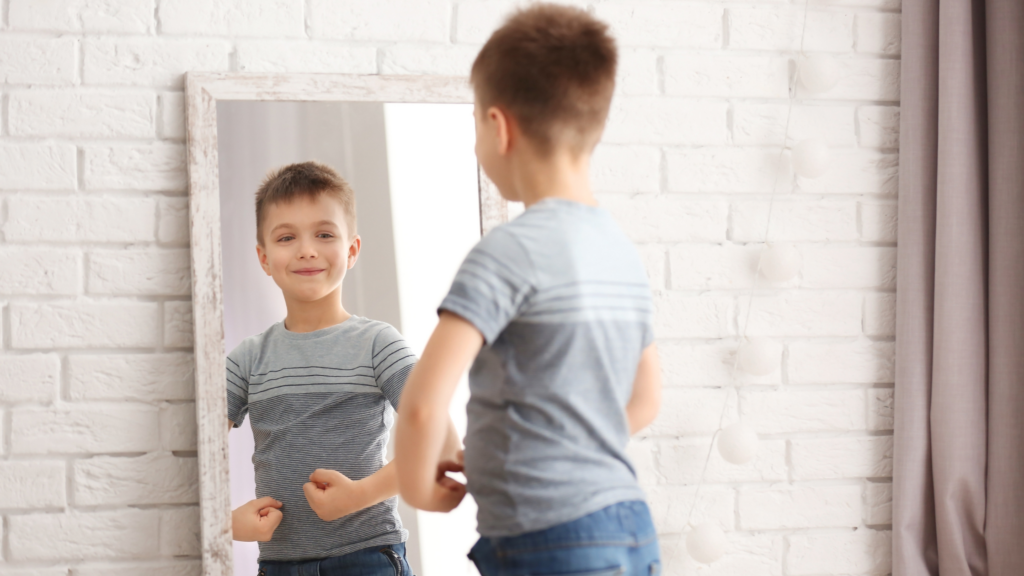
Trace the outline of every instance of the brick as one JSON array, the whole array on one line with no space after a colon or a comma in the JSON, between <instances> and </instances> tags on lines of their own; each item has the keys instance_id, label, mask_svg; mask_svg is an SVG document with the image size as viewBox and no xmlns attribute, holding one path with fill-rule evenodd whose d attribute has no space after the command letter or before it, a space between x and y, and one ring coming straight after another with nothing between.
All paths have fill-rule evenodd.
<instances>
[{"instance_id":1,"label":"brick","mask_svg":"<svg viewBox=\"0 0 1024 576\"><path fill-rule=\"evenodd\" d=\"M878 437L852 438L838 437L840 438L791 440L791 453L793 477L800 480L862 478L886 478L892 476L893 437Z\"/></svg>"},{"instance_id":2,"label":"brick","mask_svg":"<svg viewBox=\"0 0 1024 576\"><path fill-rule=\"evenodd\" d=\"M328 73L372 74L377 72L377 49L369 46L354 46L322 41L289 41L260 40L239 42L237 54L239 70L250 72Z\"/></svg>"},{"instance_id":3,"label":"brick","mask_svg":"<svg viewBox=\"0 0 1024 576\"><path fill-rule=\"evenodd\" d=\"M860 138L860 145L866 147L897 149L899 145L900 108L893 106L865 106L858 109L857 114L858 127Z\"/></svg>"},{"instance_id":4,"label":"brick","mask_svg":"<svg viewBox=\"0 0 1024 576\"><path fill-rule=\"evenodd\" d=\"M630 146L621 146L609 144L601 144L596 148L591 160L591 173L593 189L598 192L638 193L642 192L655 193L659 191L661 176L660 170L661 158L661 151L654 147Z\"/></svg>"},{"instance_id":5,"label":"brick","mask_svg":"<svg viewBox=\"0 0 1024 576\"><path fill-rule=\"evenodd\" d=\"M789 374L791 383L800 384L843 383L892 383L894 379L894 344L889 342L873 342L861 340L854 342L805 342L789 344Z\"/></svg>"},{"instance_id":6,"label":"brick","mask_svg":"<svg viewBox=\"0 0 1024 576\"><path fill-rule=\"evenodd\" d=\"M885 203L865 202L860 204L860 218L861 222L860 239L867 242L877 242L896 243L897 237L898 207L896 203Z\"/></svg>"},{"instance_id":7,"label":"brick","mask_svg":"<svg viewBox=\"0 0 1024 576\"><path fill-rule=\"evenodd\" d=\"M860 486L795 486L740 489L738 499L738 505L741 527L746 530L800 529L815 527L856 527L860 525L862 500Z\"/></svg>"},{"instance_id":8,"label":"brick","mask_svg":"<svg viewBox=\"0 0 1024 576\"><path fill-rule=\"evenodd\" d=\"M899 55L901 48L901 16L897 14L875 13L862 12L857 14L856 37L855 43L857 52L891 55Z\"/></svg>"},{"instance_id":9,"label":"brick","mask_svg":"<svg viewBox=\"0 0 1024 576\"><path fill-rule=\"evenodd\" d=\"M65 493L66 477L64 461L0 461L0 508L5 509L64 508L67 502Z\"/></svg>"},{"instance_id":10,"label":"brick","mask_svg":"<svg viewBox=\"0 0 1024 576\"><path fill-rule=\"evenodd\" d=\"M155 136L156 98L153 94L139 93L93 93L62 91L28 91L11 93L8 101L9 131L13 136L76 137L122 137L145 138Z\"/></svg>"},{"instance_id":11,"label":"brick","mask_svg":"<svg viewBox=\"0 0 1024 576\"><path fill-rule=\"evenodd\" d=\"M81 254L76 250L38 248L8 247L0 247L0 270L4 271L0 279L0 294L9 295L72 295L78 293L80 284Z\"/></svg>"},{"instance_id":12,"label":"brick","mask_svg":"<svg viewBox=\"0 0 1024 576\"><path fill-rule=\"evenodd\" d=\"M671 278L672 282L671 288L678 290L694 290L717 289L727 290L746 289L752 286L759 256L762 250L761 246L683 244L672 247L669 252Z\"/></svg>"},{"instance_id":13,"label":"brick","mask_svg":"<svg viewBox=\"0 0 1024 576\"><path fill-rule=\"evenodd\" d=\"M666 286L666 250L664 246L648 244L637 246L637 250L647 272L648 277L652 290L663 290Z\"/></svg>"},{"instance_id":14,"label":"brick","mask_svg":"<svg viewBox=\"0 0 1024 576\"><path fill-rule=\"evenodd\" d=\"M197 431L196 408L194 403L164 405L161 409L160 416L161 437L162 445L165 450L178 451L195 451L197 447Z\"/></svg>"},{"instance_id":15,"label":"brick","mask_svg":"<svg viewBox=\"0 0 1024 576\"><path fill-rule=\"evenodd\" d=\"M786 564L790 575L797 576L825 574L861 574L873 576L883 576L890 573L892 545L890 532L859 530L860 531L837 534L812 534L787 536Z\"/></svg>"},{"instance_id":16,"label":"brick","mask_svg":"<svg viewBox=\"0 0 1024 576\"><path fill-rule=\"evenodd\" d=\"M21 195L8 198L8 219L3 229L6 240L12 242L149 242L155 238L155 218L156 200L151 198L59 196L42 196Z\"/></svg>"},{"instance_id":17,"label":"brick","mask_svg":"<svg viewBox=\"0 0 1024 576\"><path fill-rule=\"evenodd\" d=\"M651 436L684 436L709 435L718 430L720 417L723 406L728 402L727 415L735 412L735 398L729 396L727 391L719 389L667 388L663 391L662 408L657 418L649 430Z\"/></svg>"},{"instance_id":18,"label":"brick","mask_svg":"<svg viewBox=\"0 0 1024 576\"><path fill-rule=\"evenodd\" d=\"M655 296L655 310L654 331L658 338L721 338L735 333L733 317L735 308L733 297L715 294L693 295L675 292L665 292Z\"/></svg>"},{"instance_id":19,"label":"brick","mask_svg":"<svg viewBox=\"0 0 1024 576\"><path fill-rule=\"evenodd\" d=\"M96 32L149 33L153 31L154 0L134 0L130 2L120 2L108 0L49 0L42 2L35 0L10 0L8 20L12 29L65 32Z\"/></svg>"},{"instance_id":20,"label":"brick","mask_svg":"<svg viewBox=\"0 0 1024 576\"><path fill-rule=\"evenodd\" d=\"M157 449L159 445L158 414L156 407L141 405L108 406L76 406L72 408L17 408L11 411L11 449L13 454L56 454L145 452Z\"/></svg>"},{"instance_id":21,"label":"brick","mask_svg":"<svg viewBox=\"0 0 1024 576\"><path fill-rule=\"evenodd\" d=\"M186 189L187 181L185 148L181 143L161 143L151 144L88 145L83 147L84 153L84 180L86 189L163 191L180 192Z\"/></svg>"},{"instance_id":22,"label":"brick","mask_svg":"<svg viewBox=\"0 0 1024 576\"><path fill-rule=\"evenodd\" d=\"M864 390L845 390L829 391L790 389L785 390L744 392L741 397L740 414L751 422L760 434L780 434L798 432L825 432L867 430Z\"/></svg>"},{"instance_id":23,"label":"brick","mask_svg":"<svg viewBox=\"0 0 1024 576\"><path fill-rule=\"evenodd\" d=\"M0 83L18 85L70 85L75 81L77 64L76 53L76 39L68 37L49 39L6 36L0 39L0 54L4 54L4 58L0 61ZM27 2L38 3L31 0L22 0Z\"/></svg>"},{"instance_id":24,"label":"brick","mask_svg":"<svg viewBox=\"0 0 1024 576\"><path fill-rule=\"evenodd\" d=\"M490 36L516 8L517 4L511 1L492 1L484 1L460 2L454 6L455 14L454 20L455 24L454 37L456 41L460 43L483 44Z\"/></svg>"},{"instance_id":25,"label":"brick","mask_svg":"<svg viewBox=\"0 0 1024 576\"><path fill-rule=\"evenodd\" d=\"M745 385L772 384L781 384L781 372L776 371L766 376L752 376L734 368L738 344L734 342L724 343L658 342L665 387L688 386L728 386L737 383Z\"/></svg>"},{"instance_id":26,"label":"brick","mask_svg":"<svg viewBox=\"0 0 1024 576\"><path fill-rule=\"evenodd\" d=\"M847 106L813 105L794 105L790 114L788 104L770 104L738 103L733 106L733 142L738 145L765 145L780 146L784 144L791 145L802 140L813 137L824 139L830 146L848 147L857 145L857 129L854 116L854 108ZM789 129L786 133L787 116L789 120ZM783 138L788 134L788 140Z\"/></svg>"},{"instance_id":27,"label":"brick","mask_svg":"<svg viewBox=\"0 0 1024 576\"><path fill-rule=\"evenodd\" d=\"M728 8L729 39L728 44L730 49L788 51L803 49L810 52L849 52L853 46L854 14L834 11L806 11L806 28L804 24L805 11L803 6L795 7L776 7Z\"/></svg>"},{"instance_id":28,"label":"brick","mask_svg":"<svg viewBox=\"0 0 1024 576\"><path fill-rule=\"evenodd\" d=\"M170 301L164 303L164 345L170 347L191 348L193 341L192 303L188 301Z\"/></svg>"},{"instance_id":29,"label":"brick","mask_svg":"<svg viewBox=\"0 0 1024 576\"><path fill-rule=\"evenodd\" d=\"M864 333L870 337L891 338L895 336L896 314L896 295L892 293L884 293L880 294L865 294L864 311Z\"/></svg>"},{"instance_id":30,"label":"brick","mask_svg":"<svg viewBox=\"0 0 1024 576\"><path fill-rule=\"evenodd\" d=\"M0 144L0 190L24 189L31 190L75 189L77 185L76 162L76 148L68 144L20 144ZM4 53L1 45L0 53Z\"/></svg>"},{"instance_id":31,"label":"brick","mask_svg":"<svg viewBox=\"0 0 1024 576\"><path fill-rule=\"evenodd\" d=\"M135 576L142 574L149 576L201 576L201 561L197 560L181 559L183 560L161 560L143 563L120 563L115 565L93 564L84 564L76 566L72 570L71 576Z\"/></svg>"},{"instance_id":32,"label":"brick","mask_svg":"<svg viewBox=\"0 0 1024 576\"><path fill-rule=\"evenodd\" d=\"M868 392L868 429L876 431L886 431L893 430L894 426L894 389L870 389Z\"/></svg>"},{"instance_id":33,"label":"brick","mask_svg":"<svg viewBox=\"0 0 1024 576\"><path fill-rule=\"evenodd\" d=\"M716 242L725 240L727 224L728 207L724 202L716 201L694 200L672 195L644 195L630 196L611 194L597 194L599 201L615 218L619 224L634 242Z\"/></svg>"},{"instance_id":34,"label":"brick","mask_svg":"<svg viewBox=\"0 0 1024 576\"><path fill-rule=\"evenodd\" d=\"M715 444L706 471L703 475L703 481L707 483L760 482L779 482L787 479L786 451L785 441L760 439L753 461L743 465L732 464L722 459ZM710 438L676 440L661 447L657 459L658 470L665 484L695 485L701 481L703 466L708 454Z\"/></svg>"},{"instance_id":35,"label":"brick","mask_svg":"<svg viewBox=\"0 0 1024 576\"><path fill-rule=\"evenodd\" d=\"M617 42L623 46L659 46L663 47L720 48L722 44L722 28L723 8L710 4L639 0L626 2L605 2L597 5L595 15L601 20L609 23Z\"/></svg>"},{"instance_id":36,"label":"brick","mask_svg":"<svg viewBox=\"0 0 1024 576\"><path fill-rule=\"evenodd\" d=\"M159 202L158 213L158 226L157 239L162 244L172 244L177 245L188 244L190 240L189 219L189 207L187 198L174 198L162 197Z\"/></svg>"},{"instance_id":37,"label":"brick","mask_svg":"<svg viewBox=\"0 0 1024 576\"><path fill-rule=\"evenodd\" d=\"M236 36L304 36L303 0L161 0L157 12L161 34Z\"/></svg>"},{"instance_id":38,"label":"brick","mask_svg":"<svg viewBox=\"0 0 1024 576\"><path fill-rule=\"evenodd\" d=\"M67 356L70 399L75 400L135 400L148 402L167 400L191 400L195 396L194 373L194 359L191 353L167 353L163 354L86 355L74 354Z\"/></svg>"},{"instance_id":39,"label":"brick","mask_svg":"<svg viewBox=\"0 0 1024 576\"><path fill-rule=\"evenodd\" d=\"M789 83L788 60L782 57L770 56L746 56L720 55L716 53L669 53L664 57L665 91L670 95L707 97L712 96L726 97L779 98L789 98Z\"/></svg>"},{"instance_id":40,"label":"brick","mask_svg":"<svg viewBox=\"0 0 1024 576\"><path fill-rule=\"evenodd\" d=\"M72 303L62 302L35 305L29 304L16 304L11 306L11 339L14 348L51 348L70 347L79 348L102 347L153 347L157 345L158 335L158 307L156 303L125 301L97 302L85 301Z\"/></svg>"},{"instance_id":41,"label":"brick","mask_svg":"<svg viewBox=\"0 0 1024 576\"><path fill-rule=\"evenodd\" d=\"M646 489L655 526L660 534L678 534L684 531L688 514L694 501L696 486L657 486ZM730 530L734 525L734 490L719 487L703 486L700 491L690 524L696 525L708 522L715 524L725 530Z\"/></svg>"},{"instance_id":42,"label":"brick","mask_svg":"<svg viewBox=\"0 0 1024 576\"><path fill-rule=\"evenodd\" d=\"M173 92L161 94L159 98L160 113L159 117L158 132L161 138L177 140L184 140L186 136L185 115L185 99L182 93Z\"/></svg>"},{"instance_id":43,"label":"brick","mask_svg":"<svg viewBox=\"0 0 1024 576\"><path fill-rule=\"evenodd\" d=\"M875 194L895 196L898 188L898 155L859 150L839 150L833 149L828 170L824 175L816 179L797 178L799 191L816 194L842 193L847 194Z\"/></svg>"},{"instance_id":44,"label":"brick","mask_svg":"<svg viewBox=\"0 0 1024 576\"><path fill-rule=\"evenodd\" d=\"M8 354L0 356L0 402L36 402L51 403L57 398L61 367L60 357L52 354L40 354L12 355Z\"/></svg>"},{"instance_id":45,"label":"brick","mask_svg":"<svg viewBox=\"0 0 1024 576\"><path fill-rule=\"evenodd\" d=\"M748 334L762 336L857 336L861 334L862 318L862 297L857 293L785 291L774 294L755 295L750 305L749 322L746 328ZM739 318L748 318L748 299L742 298L739 303Z\"/></svg>"},{"instance_id":46,"label":"brick","mask_svg":"<svg viewBox=\"0 0 1024 576\"><path fill-rule=\"evenodd\" d=\"M8 517L9 532L8 539L12 560L80 560L114 558L135 558L153 556L158 553L159 511L124 509L108 512L35 514Z\"/></svg>"},{"instance_id":47,"label":"brick","mask_svg":"<svg viewBox=\"0 0 1024 576\"><path fill-rule=\"evenodd\" d=\"M478 52L476 46L450 45L400 45L382 49L381 73L402 75L409 74L431 74L468 77L473 62Z\"/></svg>"},{"instance_id":48,"label":"brick","mask_svg":"<svg viewBox=\"0 0 1024 576\"><path fill-rule=\"evenodd\" d=\"M641 144L710 145L725 144L728 132L726 119L728 105L724 102L709 102L660 97L654 98L633 97L629 98L616 98L613 102L603 140L610 143Z\"/></svg>"},{"instance_id":49,"label":"brick","mask_svg":"<svg viewBox=\"0 0 1024 576\"><path fill-rule=\"evenodd\" d=\"M183 296L191 294L190 258L188 249L158 250L144 250L105 250L92 252L89 256L90 267L87 282L88 292L94 294L149 295Z\"/></svg>"},{"instance_id":50,"label":"brick","mask_svg":"<svg viewBox=\"0 0 1024 576\"><path fill-rule=\"evenodd\" d=\"M892 483L881 483L869 482L866 487L865 496L864 516L863 518L864 524L871 526L884 525L890 525L892 522Z\"/></svg>"},{"instance_id":51,"label":"brick","mask_svg":"<svg viewBox=\"0 0 1024 576\"><path fill-rule=\"evenodd\" d=\"M159 543L161 556L199 556L201 551L200 534L200 519L198 507L182 508L162 511L160 523L160 538Z\"/></svg>"},{"instance_id":52,"label":"brick","mask_svg":"<svg viewBox=\"0 0 1024 576\"><path fill-rule=\"evenodd\" d=\"M647 49L621 49L619 55L617 70L616 89L619 94L630 96L649 96L659 94L659 84L658 55L656 51Z\"/></svg>"},{"instance_id":53,"label":"brick","mask_svg":"<svg viewBox=\"0 0 1024 576\"><path fill-rule=\"evenodd\" d=\"M181 458L165 454L149 454L138 457L110 457L102 456L79 460L74 463L74 500L77 505L93 506L108 505L184 504L198 502L198 471L196 458Z\"/></svg>"},{"instance_id":54,"label":"brick","mask_svg":"<svg viewBox=\"0 0 1024 576\"><path fill-rule=\"evenodd\" d=\"M818 246L805 245L799 248L803 259L802 276L802 286L806 288L873 288L894 289L896 284L896 249L881 247L862 247Z\"/></svg>"},{"instance_id":55,"label":"brick","mask_svg":"<svg viewBox=\"0 0 1024 576\"><path fill-rule=\"evenodd\" d=\"M699 148L701 149L672 150L666 153L668 191L673 192L696 193L770 193L775 189L786 192L792 179L788 159L784 158L780 161L780 154L778 150L746 148Z\"/></svg>"},{"instance_id":56,"label":"brick","mask_svg":"<svg viewBox=\"0 0 1024 576\"><path fill-rule=\"evenodd\" d=\"M778 576L782 574L782 560L784 545L784 537L774 534L759 534L753 535L737 532L726 533L728 544L726 554L709 566L698 562L692 558L686 550L685 538L681 536L663 537L660 542L662 566L666 568L665 574L698 574L710 576Z\"/></svg>"},{"instance_id":57,"label":"brick","mask_svg":"<svg viewBox=\"0 0 1024 576\"><path fill-rule=\"evenodd\" d=\"M232 46L227 41L215 39L205 40L154 38L87 38L83 44L83 71L85 84L98 85L120 85L143 86L180 90L183 86L184 72L195 71L217 72L230 70L229 55Z\"/></svg>"},{"instance_id":58,"label":"brick","mask_svg":"<svg viewBox=\"0 0 1024 576\"><path fill-rule=\"evenodd\" d=\"M412 2L403 2L397 11L395 5L374 0L309 0L310 14L310 31L313 38L334 38L348 40L393 41L412 42L445 42L449 40L450 11L446 0L419 0Z\"/></svg>"},{"instance_id":59,"label":"brick","mask_svg":"<svg viewBox=\"0 0 1024 576\"><path fill-rule=\"evenodd\" d=\"M810 5L818 5L831 7L836 6L843 6L863 8L875 8L891 10L899 10L901 7L901 0L810 0Z\"/></svg>"},{"instance_id":60,"label":"brick","mask_svg":"<svg viewBox=\"0 0 1024 576\"><path fill-rule=\"evenodd\" d=\"M816 99L861 100L899 102L900 70L900 61L892 60L838 59L840 70L840 78L838 84L828 92L815 94L809 93L798 83L797 96L801 99Z\"/></svg>"},{"instance_id":61,"label":"brick","mask_svg":"<svg viewBox=\"0 0 1024 576\"><path fill-rule=\"evenodd\" d=\"M770 239L775 242L826 242L855 241L860 239L857 223L857 203L828 199L791 201L785 200L775 200L773 204L765 201L732 202L730 239L737 242L764 242L766 229ZM771 224L769 229L769 211L770 207Z\"/></svg>"},{"instance_id":62,"label":"brick","mask_svg":"<svg viewBox=\"0 0 1024 576\"><path fill-rule=\"evenodd\" d=\"M0 568L0 576L68 576L68 569L65 567L54 566L55 567L17 568Z\"/></svg>"}]
</instances>

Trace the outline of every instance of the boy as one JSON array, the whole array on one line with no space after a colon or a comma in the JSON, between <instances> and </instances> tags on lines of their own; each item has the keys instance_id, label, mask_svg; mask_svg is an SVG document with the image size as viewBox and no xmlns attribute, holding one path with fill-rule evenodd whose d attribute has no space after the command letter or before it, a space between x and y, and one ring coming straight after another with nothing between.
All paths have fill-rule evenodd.
<instances>
[{"instance_id":1,"label":"boy","mask_svg":"<svg viewBox=\"0 0 1024 576\"><path fill-rule=\"evenodd\" d=\"M442 507L432 494L445 436L445 414L458 378L472 360L464 466L469 490L477 502L480 539L469 555L484 576L540 574L657 574L659 569L658 543L650 514L624 450L630 435L652 423L660 403L660 370L651 327L652 301L645 271L633 246L591 194L588 175L590 155L603 130L614 86L617 52L606 26L579 9L540 4L514 14L485 44L473 65L471 79L476 98L476 154L482 167L507 200L523 201L528 209L515 220L492 231L469 253L440 307L440 321L405 387L396 439L400 492L411 505L429 510Z\"/></svg>"},{"instance_id":2,"label":"boy","mask_svg":"<svg viewBox=\"0 0 1024 576\"><path fill-rule=\"evenodd\" d=\"M233 538L260 542L260 576L307 574L352 574L411 575L403 544L407 538L396 510L397 478L394 462L383 465L384 450L404 383L417 358L394 328L384 323L350 315L342 306L342 281L358 258L362 239L357 235L354 192L333 169L313 161L286 166L271 173L256 192L257 252L261 266L281 290L287 306L287 317L259 335L248 338L227 356L228 421L236 427L249 413L255 441L256 499L233 511ZM441 508L455 506L465 493L454 481L437 486L445 494L435 494ZM457 438L448 436L450 454L458 450Z\"/></svg>"}]
</instances>

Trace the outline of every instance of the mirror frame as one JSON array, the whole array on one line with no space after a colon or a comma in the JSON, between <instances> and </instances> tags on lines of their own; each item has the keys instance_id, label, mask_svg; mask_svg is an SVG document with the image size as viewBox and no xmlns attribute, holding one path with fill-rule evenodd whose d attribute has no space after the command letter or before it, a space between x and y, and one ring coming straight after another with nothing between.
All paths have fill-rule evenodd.
<instances>
[{"instance_id":1,"label":"mirror frame","mask_svg":"<svg viewBox=\"0 0 1024 576\"><path fill-rule=\"evenodd\" d=\"M225 367L223 311L221 234L217 134L217 102L223 100L276 101L371 101L395 103L473 103L473 95L467 77L316 74L186 73L185 87L186 97L187 154L193 317L195 394L199 482L202 571L203 576L233 576L229 471L228 429L225 425L227 407L224 380ZM508 204L478 166L481 234L508 220Z\"/></svg>"}]
</instances>

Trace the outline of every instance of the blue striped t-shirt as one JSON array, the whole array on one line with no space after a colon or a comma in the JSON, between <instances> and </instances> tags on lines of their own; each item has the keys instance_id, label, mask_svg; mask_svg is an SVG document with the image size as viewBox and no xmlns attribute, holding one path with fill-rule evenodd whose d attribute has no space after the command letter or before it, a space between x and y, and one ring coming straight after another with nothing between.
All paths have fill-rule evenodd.
<instances>
[{"instance_id":1,"label":"blue striped t-shirt","mask_svg":"<svg viewBox=\"0 0 1024 576\"><path fill-rule=\"evenodd\" d=\"M260 561L294 561L338 556L367 547L404 542L408 538L397 512L397 496L328 523L318 518L307 502L302 487L316 468L334 469L354 480L365 478L383 467L386 445L404 383L417 358L398 332L386 323L353 316L338 325L308 333L290 332L279 322L261 334L246 339L226 357L228 418L239 425L248 413L255 442L254 462L257 497L270 496L282 502L283 519L270 541L260 543Z\"/></svg>"},{"instance_id":2,"label":"blue striped t-shirt","mask_svg":"<svg viewBox=\"0 0 1024 576\"><path fill-rule=\"evenodd\" d=\"M471 369L465 456L467 487L478 503L478 531L488 537L509 536L551 527L581 517L617 502L645 499L625 452L630 432L624 409L629 399L642 352L652 341L652 300L646 272L634 247L606 210L562 199L546 199L532 206L514 220L493 230L468 254L440 308L457 314L476 326L486 340Z\"/></svg>"}]
</instances>

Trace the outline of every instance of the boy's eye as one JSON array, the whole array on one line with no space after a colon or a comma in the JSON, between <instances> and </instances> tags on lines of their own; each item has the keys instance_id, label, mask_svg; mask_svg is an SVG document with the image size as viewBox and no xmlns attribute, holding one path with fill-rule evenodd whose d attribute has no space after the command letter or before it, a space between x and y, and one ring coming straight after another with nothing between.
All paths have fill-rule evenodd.
<instances>
[{"instance_id":1,"label":"boy's eye","mask_svg":"<svg viewBox=\"0 0 1024 576\"><path fill-rule=\"evenodd\" d=\"M279 241L277 242L283 242L288 241L293 239L295 237L288 235L284 236L283 236L277 240Z\"/></svg>"},{"instance_id":2,"label":"boy's eye","mask_svg":"<svg viewBox=\"0 0 1024 576\"><path fill-rule=\"evenodd\" d=\"M327 233L319 233L318 236L320 238L333 238L333 234Z\"/></svg>"}]
</instances>

